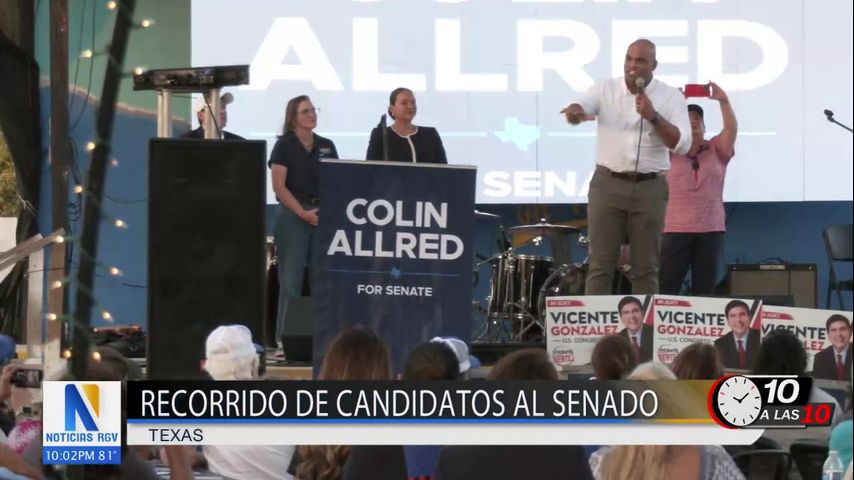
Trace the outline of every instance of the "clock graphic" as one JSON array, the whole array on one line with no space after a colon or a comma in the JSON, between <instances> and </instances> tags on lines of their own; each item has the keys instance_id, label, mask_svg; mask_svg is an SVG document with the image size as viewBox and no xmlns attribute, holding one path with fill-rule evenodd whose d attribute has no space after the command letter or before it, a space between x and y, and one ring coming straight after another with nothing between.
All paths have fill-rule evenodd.
<instances>
[{"instance_id":1,"label":"clock graphic","mask_svg":"<svg viewBox=\"0 0 854 480\"><path fill-rule=\"evenodd\" d=\"M760 390L750 378L739 375L734 375L723 379L714 389L710 399L711 412L716 419L725 426L734 427L745 427L751 425L760 415L763 403Z\"/></svg>"}]
</instances>

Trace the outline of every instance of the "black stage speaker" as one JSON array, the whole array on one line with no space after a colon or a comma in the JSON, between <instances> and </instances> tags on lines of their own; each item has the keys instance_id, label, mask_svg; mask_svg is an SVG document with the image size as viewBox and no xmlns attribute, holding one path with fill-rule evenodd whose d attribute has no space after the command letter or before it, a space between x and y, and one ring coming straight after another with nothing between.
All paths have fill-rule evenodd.
<instances>
[{"instance_id":1,"label":"black stage speaker","mask_svg":"<svg viewBox=\"0 0 854 480\"><path fill-rule=\"evenodd\" d=\"M284 331L282 337L283 348L287 361L312 363L313 341L313 307L312 298L308 296L293 297L289 302L284 324Z\"/></svg>"},{"instance_id":2,"label":"black stage speaker","mask_svg":"<svg viewBox=\"0 0 854 480\"><path fill-rule=\"evenodd\" d=\"M265 279L265 210L266 146L264 141L172 139L152 139L149 146L148 275L148 328L147 373L149 379L184 379L205 378L199 366L205 355L205 340L212 329L225 324L244 324L251 330L255 343L264 345Z\"/></svg>"},{"instance_id":3,"label":"black stage speaker","mask_svg":"<svg viewBox=\"0 0 854 480\"><path fill-rule=\"evenodd\" d=\"M730 292L731 297L756 296L780 296L791 295L794 299L795 306L805 308L817 308L817 269L816 264L730 264L728 268Z\"/></svg>"}]
</instances>

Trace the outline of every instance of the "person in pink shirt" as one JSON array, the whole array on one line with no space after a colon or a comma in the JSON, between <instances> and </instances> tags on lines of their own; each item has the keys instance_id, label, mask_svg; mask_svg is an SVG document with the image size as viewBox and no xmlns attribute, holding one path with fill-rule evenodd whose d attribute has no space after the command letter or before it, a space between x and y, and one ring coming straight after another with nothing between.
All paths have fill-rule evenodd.
<instances>
[{"instance_id":1,"label":"person in pink shirt","mask_svg":"<svg viewBox=\"0 0 854 480\"><path fill-rule=\"evenodd\" d=\"M722 195L727 166L734 153L734 146L737 135L737 120L725 91L713 82L709 82L710 98L719 102L723 124L722 132L708 140L705 139L704 111L699 105L692 104L688 105L692 134L692 145L686 155L671 153L671 167L667 177L669 189L669 200L666 211L664 232L661 247L660 293L676 295L680 293L683 281L690 268L691 274L691 295L708 295L713 293L718 274L717 267L723 246L725 230L725 215Z\"/></svg>"}]
</instances>

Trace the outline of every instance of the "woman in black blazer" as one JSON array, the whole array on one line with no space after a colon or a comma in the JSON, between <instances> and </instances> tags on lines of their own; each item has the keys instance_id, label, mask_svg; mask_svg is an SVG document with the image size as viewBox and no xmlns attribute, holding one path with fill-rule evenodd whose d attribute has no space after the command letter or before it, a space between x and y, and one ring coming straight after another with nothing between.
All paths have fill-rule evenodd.
<instances>
[{"instance_id":1,"label":"woman in black blazer","mask_svg":"<svg viewBox=\"0 0 854 480\"><path fill-rule=\"evenodd\" d=\"M381 127L376 127L372 130L366 156L366 160L384 160L417 163L431 163L448 164L441 138L435 128L414 125L413 120L417 111L416 102L413 92L406 88L398 88L391 92L388 113L395 122L387 129L388 145L388 156L384 155L383 132Z\"/></svg>"}]
</instances>

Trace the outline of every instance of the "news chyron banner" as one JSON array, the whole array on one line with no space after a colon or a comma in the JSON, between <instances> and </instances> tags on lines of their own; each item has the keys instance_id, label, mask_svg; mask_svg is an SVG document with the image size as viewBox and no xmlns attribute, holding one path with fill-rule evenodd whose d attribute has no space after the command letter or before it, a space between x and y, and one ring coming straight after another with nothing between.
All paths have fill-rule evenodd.
<instances>
[{"instance_id":1,"label":"news chyron banner","mask_svg":"<svg viewBox=\"0 0 854 480\"><path fill-rule=\"evenodd\" d=\"M401 371L405 356L414 346L435 336L454 336L468 342L471 330L472 249L471 244L476 174L475 167L407 163L329 160L321 162L319 221L316 242L318 268L312 286L314 309L314 366L318 367L333 338L348 325L365 324L376 330L391 347L395 371Z\"/></svg>"},{"instance_id":2,"label":"news chyron banner","mask_svg":"<svg viewBox=\"0 0 854 480\"><path fill-rule=\"evenodd\" d=\"M811 371L814 378L842 381L851 381L852 355L851 331L852 312L783 307L763 305L761 311L761 329L763 337L775 329L788 329L801 340L808 355L807 371Z\"/></svg>"},{"instance_id":3,"label":"news chyron banner","mask_svg":"<svg viewBox=\"0 0 854 480\"><path fill-rule=\"evenodd\" d=\"M602 337L616 334L624 337L633 347L638 349L639 356L644 362L651 359L654 336L652 310L650 306L652 296L638 295L636 296L581 296L547 297L546 305L547 350L553 363L560 368L589 364L595 346Z\"/></svg>"},{"instance_id":4,"label":"news chyron banner","mask_svg":"<svg viewBox=\"0 0 854 480\"><path fill-rule=\"evenodd\" d=\"M722 298L688 297L656 295L653 304L655 324L654 359L667 364L671 363L678 353L690 345L698 342L714 344L720 353L725 369L751 369L753 360L758 352L760 340L759 300L746 300Z\"/></svg>"},{"instance_id":5,"label":"news chyron banner","mask_svg":"<svg viewBox=\"0 0 854 480\"><path fill-rule=\"evenodd\" d=\"M473 380L420 382L390 381L136 381L127 383L127 444L132 445L185 444L189 445L364 444L385 445L416 444L440 445L485 444L523 445L565 444L751 444L763 433L761 428L746 430L741 426L750 426L735 407L725 409L720 420L710 404L715 381L495 381ZM721 386L719 397L741 393L744 384ZM728 418L736 413L743 424L733 427ZM801 399L786 387L785 398ZM721 400L722 408L730 406Z\"/></svg>"}]
</instances>

